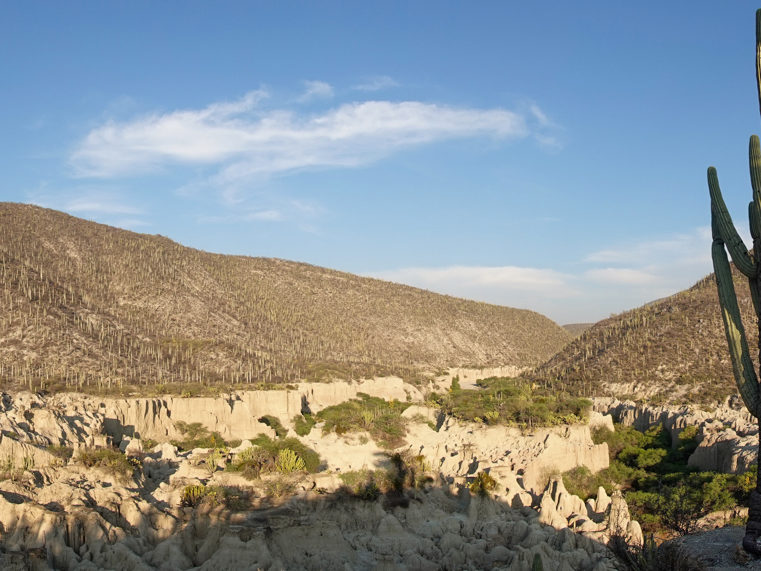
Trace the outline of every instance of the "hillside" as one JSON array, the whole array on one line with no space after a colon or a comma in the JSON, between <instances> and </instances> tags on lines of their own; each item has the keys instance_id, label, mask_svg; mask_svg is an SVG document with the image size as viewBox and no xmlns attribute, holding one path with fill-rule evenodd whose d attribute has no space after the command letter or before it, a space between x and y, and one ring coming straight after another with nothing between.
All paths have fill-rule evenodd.
<instances>
[{"instance_id":1,"label":"hillside","mask_svg":"<svg viewBox=\"0 0 761 571\"><path fill-rule=\"evenodd\" d=\"M571 392L578 394L644 400L651 403L696 403L711 404L737 392L733 376L713 275L709 275L687 290L627 312L602 320L583 333L536 370L536 376L546 381L556 378ZM758 347L758 333L747 280L735 271L735 285L750 347Z\"/></svg>"},{"instance_id":2,"label":"hillside","mask_svg":"<svg viewBox=\"0 0 761 571\"><path fill-rule=\"evenodd\" d=\"M552 355L569 340L569 335L555 323L537 313L448 297L413 288L285 260L211 254L182 246L162 236L139 234L79 219L60 212L29 205L0 203L0 379L5 390L21 385L34 389L185 383L241 383L276 382L389 373L413 376L423 370L436 370L447 366L536 365Z\"/></svg>"}]
</instances>

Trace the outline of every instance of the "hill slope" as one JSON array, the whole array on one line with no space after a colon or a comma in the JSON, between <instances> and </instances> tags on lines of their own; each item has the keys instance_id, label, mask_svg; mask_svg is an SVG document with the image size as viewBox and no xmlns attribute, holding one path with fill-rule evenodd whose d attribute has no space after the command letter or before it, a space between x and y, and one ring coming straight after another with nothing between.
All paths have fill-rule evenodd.
<instances>
[{"instance_id":1,"label":"hill slope","mask_svg":"<svg viewBox=\"0 0 761 571\"><path fill-rule=\"evenodd\" d=\"M100 386L188 382L219 383L283 382L334 375L343 377L383 373L414 374L417 370L466 365L534 365L548 358L569 340L569 335L555 323L537 313L464 300L386 282L284 260L211 254L182 246L164 237L128 232L30 205L0 203L0 379L5 387Z\"/></svg>"},{"instance_id":2,"label":"hill slope","mask_svg":"<svg viewBox=\"0 0 761 571\"><path fill-rule=\"evenodd\" d=\"M656 404L713 403L737 392L733 376L718 300L714 275L709 275L690 288L672 296L598 322L536 370L537 376L545 380L557 379L570 391L577 394L634 398ZM751 348L758 347L758 332L746 278L735 271L734 278L740 308Z\"/></svg>"}]
</instances>

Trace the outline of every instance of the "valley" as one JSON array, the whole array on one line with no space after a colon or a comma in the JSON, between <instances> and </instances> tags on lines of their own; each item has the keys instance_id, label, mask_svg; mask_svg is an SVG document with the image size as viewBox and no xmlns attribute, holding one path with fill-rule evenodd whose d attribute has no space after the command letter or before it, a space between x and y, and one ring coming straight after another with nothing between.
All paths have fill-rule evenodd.
<instances>
[{"instance_id":1,"label":"valley","mask_svg":"<svg viewBox=\"0 0 761 571\"><path fill-rule=\"evenodd\" d=\"M167 239L112 228L34 206L0 203L0 385L0 563L7 569L324 569L345 563L350 569L644 569L669 555L692 562L667 539L744 521L748 488L754 486L758 427L737 398L711 275L676 295L596 323L561 327L535 312L479 303L284 260L223 256L186 248ZM694 492L680 509L691 508L684 528L666 516L681 482L691 482ZM741 311L752 312L750 298L737 279Z\"/></svg>"}]
</instances>

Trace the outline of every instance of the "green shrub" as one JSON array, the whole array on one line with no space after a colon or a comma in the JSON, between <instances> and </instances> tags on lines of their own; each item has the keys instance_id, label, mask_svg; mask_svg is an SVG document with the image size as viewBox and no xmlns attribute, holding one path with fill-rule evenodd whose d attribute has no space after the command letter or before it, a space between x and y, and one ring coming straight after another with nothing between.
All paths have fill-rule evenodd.
<instances>
[{"instance_id":1,"label":"green shrub","mask_svg":"<svg viewBox=\"0 0 761 571\"><path fill-rule=\"evenodd\" d=\"M601 486L610 494L614 488L614 483L608 471L604 470L593 474L586 466L579 466L562 474L564 484L569 493L579 496L583 500L596 496L599 487Z\"/></svg>"},{"instance_id":2,"label":"green shrub","mask_svg":"<svg viewBox=\"0 0 761 571\"><path fill-rule=\"evenodd\" d=\"M284 476L279 476L279 477L265 481L264 485L265 495L278 498L293 494L296 489L296 484Z\"/></svg>"},{"instance_id":3,"label":"green shrub","mask_svg":"<svg viewBox=\"0 0 761 571\"><path fill-rule=\"evenodd\" d=\"M109 448L100 448L96 449L86 449L80 450L77 460L87 467L96 467L104 469L111 474L118 477L123 478L131 476L136 468L140 466L139 460L127 458L124 454L117 450Z\"/></svg>"},{"instance_id":4,"label":"green shrub","mask_svg":"<svg viewBox=\"0 0 761 571\"><path fill-rule=\"evenodd\" d=\"M272 453L259 446L253 446L243 450L234 457L231 463L226 466L226 470L235 472L239 472L248 479L258 479L262 473L274 471L275 467L274 460Z\"/></svg>"},{"instance_id":5,"label":"green shrub","mask_svg":"<svg viewBox=\"0 0 761 571\"><path fill-rule=\"evenodd\" d=\"M471 492L485 498L487 496L496 489L497 484L496 480L484 471L480 471L469 486Z\"/></svg>"},{"instance_id":6,"label":"green shrub","mask_svg":"<svg viewBox=\"0 0 761 571\"><path fill-rule=\"evenodd\" d=\"M170 442L180 450L191 450L195 448L225 448L227 444L218 432L211 432L199 422L195 422L189 424L182 421L176 421L175 426L183 435L183 440L173 440Z\"/></svg>"},{"instance_id":7,"label":"green shrub","mask_svg":"<svg viewBox=\"0 0 761 571\"><path fill-rule=\"evenodd\" d=\"M358 398L326 408L317 414L317 418L324 422L323 433L335 432L341 434L364 431L368 431L377 443L386 448L394 448L403 444L406 433L406 420L400 415L410 404L393 401L389 402L379 398L360 393Z\"/></svg>"},{"instance_id":8,"label":"green shrub","mask_svg":"<svg viewBox=\"0 0 761 571\"><path fill-rule=\"evenodd\" d=\"M52 445L47 446L47 451L56 457L66 462L73 457L73 448L69 446Z\"/></svg>"},{"instance_id":9,"label":"green shrub","mask_svg":"<svg viewBox=\"0 0 761 571\"><path fill-rule=\"evenodd\" d=\"M312 428L316 423L316 421L311 414L307 413L306 414L293 416L294 429L297 435L301 436L305 436L310 433Z\"/></svg>"},{"instance_id":10,"label":"green shrub","mask_svg":"<svg viewBox=\"0 0 761 571\"><path fill-rule=\"evenodd\" d=\"M623 449L629 447L638 447L642 448L646 443L646 438L644 434L631 427L617 424L614 431L602 426L594 428L591 432L593 443L598 444L607 443L610 457L612 459L616 458Z\"/></svg>"},{"instance_id":11,"label":"green shrub","mask_svg":"<svg viewBox=\"0 0 761 571\"><path fill-rule=\"evenodd\" d=\"M287 435L287 430L282 424L278 418L272 415L264 415L258 419L258 421L268 426L274 430L278 438L285 438Z\"/></svg>"},{"instance_id":12,"label":"green shrub","mask_svg":"<svg viewBox=\"0 0 761 571\"><path fill-rule=\"evenodd\" d=\"M228 486L211 486L200 484L202 485L190 485L185 487L182 493L180 502L182 507L197 507L202 504L213 506L224 504L225 507L233 511L243 511L250 508L251 504L250 499L250 492L241 488Z\"/></svg>"},{"instance_id":13,"label":"green shrub","mask_svg":"<svg viewBox=\"0 0 761 571\"><path fill-rule=\"evenodd\" d=\"M433 403L446 413L462 420L486 422L490 424L503 424L533 427L580 422L587 417L591 405L591 401L532 385L528 380L500 377L477 380L478 389L463 389L451 390L445 395L432 394L430 398Z\"/></svg>"},{"instance_id":14,"label":"green shrub","mask_svg":"<svg viewBox=\"0 0 761 571\"><path fill-rule=\"evenodd\" d=\"M431 468L423 455L415 455L408 451L404 451L391 454L390 458L391 462L391 467L387 472L390 484L393 489L397 491L401 491L405 488L420 488L434 479L430 476Z\"/></svg>"},{"instance_id":15,"label":"green shrub","mask_svg":"<svg viewBox=\"0 0 761 571\"><path fill-rule=\"evenodd\" d=\"M221 449L215 448L208 453L204 460L204 465L209 473L210 478L217 469L219 461L223 458L224 454Z\"/></svg>"},{"instance_id":16,"label":"green shrub","mask_svg":"<svg viewBox=\"0 0 761 571\"><path fill-rule=\"evenodd\" d=\"M197 507L206 495L208 492L207 487L203 485L189 485L184 488L181 497L181 505L184 507Z\"/></svg>"},{"instance_id":17,"label":"green shrub","mask_svg":"<svg viewBox=\"0 0 761 571\"><path fill-rule=\"evenodd\" d=\"M295 452L304 462L306 471L311 473L315 473L319 470L321 462L319 455L296 438L290 438L273 440L265 435L261 435L251 441L253 444L260 447L269 453L274 460L282 449L289 449Z\"/></svg>"},{"instance_id":18,"label":"green shrub","mask_svg":"<svg viewBox=\"0 0 761 571\"><path fill-rule=\"evenodd\" d=\"M344 485L344 489L348 491L353 496L366 501L376 501L380 495L390 489L390 480L387 473L381 470L373 471L364 469L363 470L344 472L339 475Z\"/></svg>"}]
</instances>

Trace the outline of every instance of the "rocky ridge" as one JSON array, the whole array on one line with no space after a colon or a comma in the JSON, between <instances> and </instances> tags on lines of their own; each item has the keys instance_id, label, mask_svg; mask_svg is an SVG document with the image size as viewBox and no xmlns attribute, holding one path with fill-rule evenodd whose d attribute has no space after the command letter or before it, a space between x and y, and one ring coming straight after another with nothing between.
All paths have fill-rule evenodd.
<instances>
[{"instance_id":1,"label":"rocky ridge","mask_svg":"<svg viewBox=\"0 0 761 571\"><path fill-rule=\"evenodd\" d=\"M317 474L288 477L292 492L277 500L271 492L284 476L267 476L252 482L235 473L207 467L208 449L181 452L165 441L146 451L141 430L162 430L185 415L214 422L207 427L217 429L232 417L217 413L260 402L256 395L232 395L213 405L206 399L181 399L156 402L63 395L48 397L22 393L2 396L0 455L18 467L13 477L0 482L0 518L4 568L119 569L231 569L334 568L367 569L401 566L413 569L465 568L531 569L537 555L547 569L615 569L618 564L604 544L611 535L627 535L632 542L642 541L636 522L631 522L623 499L602 494L586 504L566 491L561 481L549 478L549 468L563 459L570 465L586 465L595 471L607 465L607 450L590 442L588 425L536 430L529 434L505 428L485 429L438 418L438 432L427 423L436 413L419 404L410 407L406 450L426 458L433 480L422 489L408 489L402 496L363 500L344 493L339 475L349 470L387 466L389 457L368 437L321 435L318 424L302 441L319 452L326 462ZM121 479L99 468L85 468L75 460L65 461L45 447L54 444L88 448L110 442L118 445L141 466L129 478ZM281 407L298 400L300 406L319 407L354 391L372 391L373 384L339 387L305 386L270 397ZM188 486L214 486L237 491L241 505L183 506L183 494ZM471 494L467 486L480 472L488 472L498 485L490 498ZM246 440L226 454L233 457L252 445ZM399 382L394 389L415 396L411 388ZM594 422L609 425L611 418L593 414ZM258 422L260 433L272 429Z\"/></svg>"},{"instance_id":2,"label":"rocky ridge","mask_svg":"<svg viewBox=\"0 0 761 571\"><path fill-rule=\"evenodd\" d=\"M757 461L759 423L744 407L738 395L730 398L710 412L691 406L654 406L610 398L593 398L594 411L611 416L621 423L643 431L652 426L661 424L668 430L675 446L680 432L689 426L698 427L698 446L688 459L688 464L701 470L728 473L741 473L750 469Z\"/></svg>"}]
</instances>

